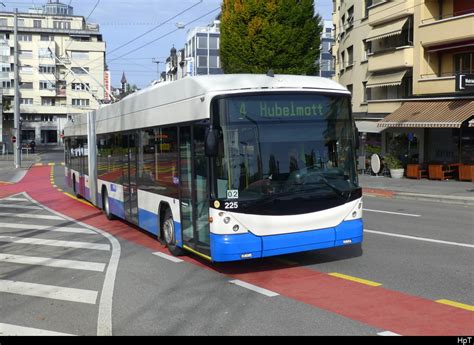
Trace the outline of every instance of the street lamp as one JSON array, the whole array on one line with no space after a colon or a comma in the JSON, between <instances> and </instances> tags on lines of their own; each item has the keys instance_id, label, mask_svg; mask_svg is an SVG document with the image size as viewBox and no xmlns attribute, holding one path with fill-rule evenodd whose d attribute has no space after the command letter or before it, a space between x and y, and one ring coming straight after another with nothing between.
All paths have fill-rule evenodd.
<instances>
[{"instance_id":1,"label":"street lamp","mask_svg":"<svg viewBox=\"0 0 474 345\"><path fill-rule=\"evenodd\" d=\"M159 60L155 58L152 58L152 62L157 64L157 81L161 80L160 79L160 75L159 66L160 63L165 63L161 61L157 61Z\"/></svg>"}]
</instances>

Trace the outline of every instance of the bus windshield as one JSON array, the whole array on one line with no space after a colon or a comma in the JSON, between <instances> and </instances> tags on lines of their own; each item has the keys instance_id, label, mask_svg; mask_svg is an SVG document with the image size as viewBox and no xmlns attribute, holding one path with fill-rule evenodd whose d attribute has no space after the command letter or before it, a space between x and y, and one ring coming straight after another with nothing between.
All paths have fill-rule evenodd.
<instances>
[{"instance_id":1,"label":"bus windshield","mask_svg":"<svg viewBox=\"0 0 474 345\"><path fill-rule=\"evenodd\" d=\"M353 189L358 188L358 183L355 165L354 125L350 113L350 98L346 96L308 93L300 94L264 94L247 96L229 97L218 100L214 110L215 114L214 123L218 124L222 137L219 154L215 161L214 169L217 180L216 185L217 199L235 199L241 201L254 201L272 198L286 198L297 195L325 196L330 195L334 198L347 199Z\"/></svg>"}]
</instances>

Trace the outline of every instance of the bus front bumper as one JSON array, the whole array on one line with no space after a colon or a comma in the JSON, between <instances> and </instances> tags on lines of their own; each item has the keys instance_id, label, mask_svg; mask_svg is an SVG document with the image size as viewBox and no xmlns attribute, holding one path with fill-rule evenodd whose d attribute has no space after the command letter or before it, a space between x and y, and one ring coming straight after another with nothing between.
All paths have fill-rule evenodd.
<instances>
[{"instance_id":1,"label":"bus front bumper","mask_svg":"<svg viewBox=\"0 0 474 345\"><path fill-rule=\"evenodd\" d=\"M251 233L236 235L221 235L211 234L211 252L212 260L216 262L234 261L241 260L267 257L272 256L306 251L336 247L345 245L361 243L363 239L363 222L361 218L356 220L345 221L336 227L281 235L261 236L256 236Z\"/></svg>"}]
</instances>

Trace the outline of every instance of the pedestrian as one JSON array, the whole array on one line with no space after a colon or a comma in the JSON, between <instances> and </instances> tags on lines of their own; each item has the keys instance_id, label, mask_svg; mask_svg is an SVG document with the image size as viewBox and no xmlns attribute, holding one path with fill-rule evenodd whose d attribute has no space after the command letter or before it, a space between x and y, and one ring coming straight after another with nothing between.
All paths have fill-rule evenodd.
<instances>
[{"instance_id":1,"label":"pedestrian","mask_svg":"<svg viewBox=\"0 0 474 345\"><path fill-rule=\"evenodd\" d=\"M31 153L35 153L35 147L36 145L34 140L32 140L29 145L31 149Z\"/></svg>"}]
</instances>

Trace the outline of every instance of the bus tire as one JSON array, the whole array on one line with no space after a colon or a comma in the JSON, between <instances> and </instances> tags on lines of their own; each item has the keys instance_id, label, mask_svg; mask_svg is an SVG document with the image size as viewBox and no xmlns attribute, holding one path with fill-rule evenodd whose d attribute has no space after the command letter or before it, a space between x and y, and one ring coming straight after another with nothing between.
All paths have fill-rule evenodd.
<instances>
[{"instance_id":1,"label":"bus tire","mask_svg":"<svg viewBox=\"0 0 474 345\"><path fill-rule=\"evenodd\" d=\"M161 229L163 236L164 241L170 252L175 256L179 256L184 254L182 249L176 245L176 240L174 222L171 211L168 207L165 212L165 215L162 222Z\"/></svg>"},{"instance_id":2,"label":"bus tire","mask_svg":"<svg viewBox=\"0 0 474 345\"><path fill-rule=\"evenodd\" d=\"M110 210L110 206L108 194L106 189L104 189L102 195L102 207L103 211L106 216L108 220L113 220L117 218L112 214Z\"/></svg>"}]
</instances>

